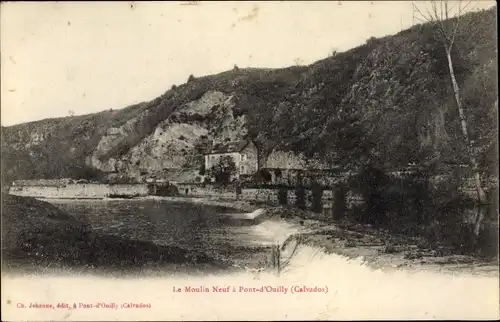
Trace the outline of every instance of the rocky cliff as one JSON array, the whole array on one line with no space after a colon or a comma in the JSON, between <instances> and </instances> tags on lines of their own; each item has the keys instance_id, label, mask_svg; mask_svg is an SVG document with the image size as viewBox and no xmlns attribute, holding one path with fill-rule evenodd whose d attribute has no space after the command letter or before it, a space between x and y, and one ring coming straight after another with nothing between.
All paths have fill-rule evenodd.
<instances>
[{"instance_id":1,"label":"rocky cliff","mask_svg":"<svg viewBox=\"0 0 500 322\"><path fill-rule=\"evenodd\" d=\"M64 177L83 178L113 175L131 178L159 175L170 169L198 169L203 162L203 151L213 142L251 138L258 144L263 158L271 151L293 151L307 157L316 157L334 165L354 166L369 162L395 167L409 163L450 162L464 162L465 148L460 131L458 114L454 102L446 57L442 44L436 40L434 26L423 24L380 39L369 39L367 43L342 53L338 53L308 66L298 66L281 69L238 68L215 75L189 78L186 83L172 88L153 100L115 111L111 110L89 115L44 120L2 128L2 173L5 180ZM494 9L468 15L476 21L474 33L463 33L457 39L452 53L456 76L459 83L472 137L484 169L496 162L497 65L496 16Z\"/></svg>"}]
</instances>

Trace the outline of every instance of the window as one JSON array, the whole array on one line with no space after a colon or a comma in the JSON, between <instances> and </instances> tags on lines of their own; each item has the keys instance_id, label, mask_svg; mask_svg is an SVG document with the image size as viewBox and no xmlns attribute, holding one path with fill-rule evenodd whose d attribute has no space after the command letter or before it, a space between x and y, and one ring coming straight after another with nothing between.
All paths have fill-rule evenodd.
<instances>
[{"instance_id":1,"label":"window","mask_svg":"<svg viewBox=\"0 0 500 322\"><path fill-rule=\"evenodd\" d=\"M243 172L244 172L245 168L244 166L241 166L240 171Z\"/></svg>"}]
</instances>

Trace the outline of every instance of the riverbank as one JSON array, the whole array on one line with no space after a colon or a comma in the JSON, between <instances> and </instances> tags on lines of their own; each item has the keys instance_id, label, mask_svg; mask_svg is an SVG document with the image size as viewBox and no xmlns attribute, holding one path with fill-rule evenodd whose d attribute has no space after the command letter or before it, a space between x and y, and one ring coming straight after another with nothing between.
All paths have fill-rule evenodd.
<instances>
[{"instance_id":1,"label":"riverbank","mask_svg":"<svg viewBox=\"0 0 500 322\"><path fill-rule=\"evenodd\" d=\"M231 264L213 258L205 253L194 250L168 245L158 245L150 241L129 239L93 231L88 225L50 203L32 198L9 195L2 195L2 268L7 272L17 274L80 274L84 273L99 274L126 274L159 271L167 267L170 272L174 271L187 273L198 270L211 271L231 269Z\"/></svg>"},{"instance_id":2,"label":"riverbank","mask_svg":"<svg viewBox=\"0 0 500 322\"><path fill-rule=\"evenodd\" d=\"M454 255L448 248L429 248L425 240L396 235L365 225L343 222L334 222L324 215L289 207L272 206L261 202L223 200L218 199L179 197L155 197L147 196L135 200L161 200L170 202L203 205L234 209L236 213L228 212L224 214L229 220L248 221L251 237L247 228L243 227L240 238L255 239L255 244L265 247L275 244L283 244L286 239L301 236L301 243L320 249L326 253L339 255L349 260L360 260L373 269L395 270L427 270L481 274L498 277L498 262L462 255ZM82 265L90 271L99 268L112 271L119 267L159 268L168 265L176 265L175 270L183 270L183 264L190 265L196 262L204 267L234 267L233 263L214 259L201 253L191 258L187 256L194 251L167 246L159 246L152 243L107 236L97 233L87 234L85 225L47 203L31 198L11 196L4 203L4 209L2 246L10 245L10 251L3 253L9 256L14 268L24 262L26 267L35 264L42 267L49 265ZM254 250L249 247L231 245L238 248L243 265L252 269L259 269L269 264L261 261L261 254L251 255ZM254 213L247 220L242 214ZM248 256L256 258L248 264Z\"/></svg>"},{"instance_id":3,"label":"riverbank","mask_svg":"<svg viewBox=\"0 0 500 322\"><path fill-rule=\"evenodd\" d=\"M148 198L200 204L233 208L243 212L253 212L258 209L263 209L257 221L263 223L271 220L274 224L267 224L269 230L280 230L280 239L275 241L283 243L283 236L291 238L299 234L303 244L319 248L328 253L340 255L351 260L360 260L365 264L373 269L394 270L400 269L411 270L430 270L451 273L455 272L494 276L498 276L498 259L487 259L471 256L454 254L451 249L444 247L435 247L431 248L423 238L415 238L393 234L383 230L374 228L369 225L364 225L346 221L342 222L335 222L325 215L297 209L292 207L274 206L260 202L252 202L243 200L235 201L218 199L177 197L144 197ZM288 224L278 224L281 220Z\"/></svg>"}]
</instances>

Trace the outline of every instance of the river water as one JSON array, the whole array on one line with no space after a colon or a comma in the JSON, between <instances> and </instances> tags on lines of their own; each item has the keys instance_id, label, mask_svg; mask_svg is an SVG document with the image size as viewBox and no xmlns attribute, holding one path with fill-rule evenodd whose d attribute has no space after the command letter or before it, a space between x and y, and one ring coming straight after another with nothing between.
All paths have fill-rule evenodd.
<instances>
[{"instance_id":1,"label":"river water","mask_svg":"<svg viewBox=\"0 0 500 322\"><path fill-rule=\"evenodd\" d=\"M91 226L92 230L103 235L111 235L130 240L137 240L151 242L157 245L166 246L174 246L207 254L213 258L232 262L240 266L255 267L264 265L270 252L269 245L283 242L287 237L298 231L298 227L283 221L271 221L257 222L246 219L241 219L242 212L231 208L153 199L111 200L61 200L49 200L53 204Z\"/></svg>"},{"instance_id":2,"label":"river water","mask_svg":"<svg viewBox=\"0 0 500 322\"><path fill-rule=\"evenodd\" d=\"M413 272L404 270L388 271L368 267L359 259L353 260L334 254L327 254L315 247L303 245L281 275L277 275L271 270L261 272L249 271L238 271L225 274L203 274L189 277L171 276L154 276L135 278L99 278L82 274L65 276L39 277L11 276L2 280L12 299L28 298L34 301L42 299L54 301L137 303L147 303L152 308L145 310L102 310L98 312L91 310L76 310L70 313L59 310L44 311L43 320L200 320L215 319L231 320L252 319L256 320L347 319L496 319L499 315L498 276L476 276L465 274L446 274L430 271ZM161 245L174 245L185 248L201 250L211 255L239 260L244 265L263 259L268 255L268 244L281 241L298 228L284 222L269 220L258 223L231 219L236 210L160 200L121 200L73 201L51 200L52 203L90 224L95 231L124 238L148 241ZM36 310L20 310L11 305L1 317L19 320L38 320L41 313ZM229 288L234 291L227 293L174 291L191 287L202 289ZM265 293L246 291L259 288L284 291ZM303 289L327 291L299 291Z\"/></svg>"}]
</instances>

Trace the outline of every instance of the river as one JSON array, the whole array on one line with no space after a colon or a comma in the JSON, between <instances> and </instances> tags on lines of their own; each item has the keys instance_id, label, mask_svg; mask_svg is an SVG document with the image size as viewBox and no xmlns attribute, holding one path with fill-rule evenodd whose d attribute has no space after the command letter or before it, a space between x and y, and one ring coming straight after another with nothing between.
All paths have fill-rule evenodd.
<instances>
[{"instance_id":1,"label":"river","mask_svg":"<svg viewBox=\"0 0 500 322\"><path fill-rule=\"evenodd\" d=\"M159 199L103 200L74 200L54 199L50 202L80 220L90 225L93 231L106 235L116 236L124 239L146 241L162 246L174 246L207 254L213 258L231 262L238 266L256 267L264 265L270 252L269 245L277 243L281 243L289 236L298 231L298 227L283 221L270 221L256 222L252 220L242 219L239 215L243 212L231 208L190 203L168 201Z\"/></svg>"},{"instance_id":2,"label":"river","mask_svg":"<svg viewBox=\"0 0 500 322\"><path fill-rule=\"evenodd\" d=\"M44 310L43 320L206 320L230 320L253 319L257 320L376 319L497 319L499 312L498 276L476 276L468 274L447 274L430 271L385 270L369 268L359 259L351 260L336 254L327 254L318 248L304 244L293 257L288 266L278 276L274 270L261 271L241 270L220 274L207 273L194 276L152 276L111 278L80 274L44 276L10 276L2 280L2 288L9 289L9 299L17 300L81 303L144 303L149 309L123 310ZM246 266L264 259L270 253L266 247L271 243L280 242L299 228L280 220L266 220L258 223L234 219L235 209L158 200L111 200L85 201L51 200L52 203L90 224L94 230L109 235L152 242L159 245L171 245L203 251L214 256L229 258ZM21 310L11 305L2 313L5 320L16 316L16 320L40 320L41 310ZM227 293L215 292L213 288L231 291ZM187 292L190 288L208 291Z\"/></svg>"}]
</instances>

